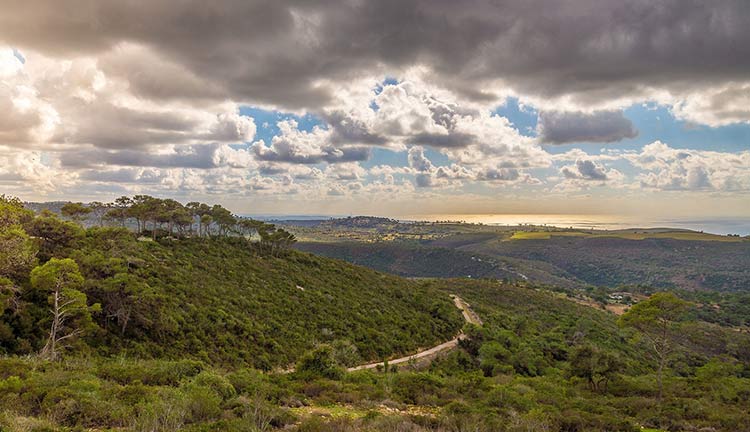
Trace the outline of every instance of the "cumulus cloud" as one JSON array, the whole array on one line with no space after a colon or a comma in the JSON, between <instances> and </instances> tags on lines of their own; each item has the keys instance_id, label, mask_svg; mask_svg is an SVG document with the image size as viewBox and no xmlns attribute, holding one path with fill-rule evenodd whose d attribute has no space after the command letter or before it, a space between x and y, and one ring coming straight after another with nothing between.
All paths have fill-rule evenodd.
<instances>
[{"instance_id":1,"label":"cumulus cloud","mask_svg":"<svg viewBox=\"0 0 750 432\"><path fill-rule=\"evenodd\" d=\"M424 187L447 186L464 180L490 182L511 184L516 183L534 183L536 179L530 175L519 170L511 163L502 163L495 165L480 165L472 167L468 167L457 164L437 167L425 156L423 148L419 147L411 147L408 152L408 163L414 174L415 182L418 187Z\"/></svg>"},{"instance_id":2,"label":"cumulus cloud","mask_svg":"<svg viewBox=\"0 0 750 432\"><path fill-rule=\"evenodd\" d=\"M136 150L124 150L92 149L65 152L60 155L60 161L64 167L77 168L105 165L139 167L160 167L164 168L173 167L208 169L226 166L237 168L246 168L254 166L254 161L247 149L236 149L224 144L200 144L196 145L172 146L163 149L158 152L151 152Z\"/></svg>"},{"instance_id":3,"label":"cumulus cloud","mask_svg":"<svg viewBox=\"0 0 750 432\"><path fill-rule=\"evenodd\" d=\"M597 163L590 160L580 160L579 158L573 166L566 166L561 169L561 172L565 178L570 179L592 180L599 181L604 181L608 179L607 173L603 167Z\"/></svg>"},{"instance_id":4,"label":"cumulus cloud","mask_svg":"<svg viewBox=\"0 0 750 432\"><path fill-rule=\"evenodd\" d=\"M553 112L541 112L538 117L538 124L537 131L541 142L549 144L561 144L585 142L610 143L636 137L638 132L632 122L624 116L623 111L596 111L591 113L579 112Z\"/></svg>"},{"instance_id":5,"label":"cumulus cloud","mask_svg":"<svg viewBox=\"0 0 750 432\"><path fill-rule=\"evenodd\" d=\"M675 103L672 110L676 117L693 123L709 125L713 127L725 126L734 123L750 123L750 82L730 83L700 91L693 92Z\"/></svg>"},{"instance_id":6,"label":"cumulus cloud","mask_svg":"<svg viewBox=\"0 0 750 432\"><path fill-rule=\"evenodd\" d=\"M57 188L70 186L76 179L77 175L61 168L56 161L45 161L42 153L37 151L29 151L4 148L0 145L0 184L5 188L14 188L20 183L42 192L51 191Z\"/></svg>"},{"instance_id":7,"label":"cumulus cloud","mask_svg":"<svg viewBox=\"0 0 750 432\"><path fill-rule=\"evenodd\" d=\"M330 143L330 131L317 127L309 132L298 129L298 124L295 120L279 121L280 134L273 137L270 147L261 141L254 143L252 149L257 159L262 161L295 163L302 164L317 164L322 162L333 163L340 163L366 160L369 156L369 149L361 146L337 146Z\"/></svg>"},{"instance_id":8,"label":"cumulus cloud","mask_svg":"<svg viewBox=\"0 0 750 432\"><path fill-rule=\"evenodd\" d=\"M728 191L750 191L750 150L737 153L728 153L700 150L688 150L676 149L659 141L647 145L638 153L625 156L633 165L645 171L638 176L641 187L665 190L705 190Z\"/></svg>"},{"instance_id":9,"label":"cumulus cloud","mask_svg":"<svg viewBox=\"0 0 750 432\"><path fill-rule=\"evenodd\" d=\"M409 166L418 172L431 172L434 168L431 161L424 155L424 150L420 147L412 147L408 152L408 160Z\"/></svg>"}]
</instances>

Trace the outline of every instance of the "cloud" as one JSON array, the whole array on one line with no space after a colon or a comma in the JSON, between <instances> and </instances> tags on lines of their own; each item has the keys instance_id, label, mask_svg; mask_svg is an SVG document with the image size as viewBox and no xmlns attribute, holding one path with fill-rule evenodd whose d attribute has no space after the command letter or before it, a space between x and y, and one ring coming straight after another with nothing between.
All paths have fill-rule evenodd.
<instances>
[{"instance_id":1,"label":"cloud","mask_svg":"<svg viewBox=\"0 0 750 432\"><path fill-rule=\"evenodd\" d=\"M428 145L435 148L455 148L466 147L476 140L476 137L470 134L463 133L441 134L420 133L412 137L409 141L410 144L423 145Z\"/></svg>"},{"instance_id":2,"label":"cloud","mask_svg":"<svg viewBox=\"0 0 750 432\"><path fill-rule=\"evenodd\" d=\"M655 190L748 191L747 152L728 153L675 149L657 142L638 151L589 155L577 148L561 154L542 145L586 142L609 143L635 137L637 130L621 109L637 101L653 101L669 106L676 117L689 122L717 126L750 121L750 4L741 0L705 3L694 0L561 1L553 9L543 0L443 2L422 0L378 1L220 0L208 7L193 0L178 4L162 0L132 4L9 0L0 19L0 179L10 189L62 191L64 186L141 189L232 194L283 194L303 192L323 200L328 192L393 194L413 192L416 185L423 197L439 188L459 188L471 182L486 182L484 187L558 181L572 187L634 184ZM291 121L280 121L278 136L256 138L256 121L239 113L248 104L271 112L312 113L324 123L311 129ZM539 111L537 138L523 135L507 118L492 113L510 96ZM362 163L384 150L400 153L387 162L406 166L364 168ZM425 149L441 154L432 161L425 156Z\"/></svg>"},{"instance_id":3,"label":"cloud","mask_svg":"<svg viewBox=\"0 0 750 432\"><path fill-rule=\"evenodd\" d=\"M529 175L521 171L509 163L502 163L494 166L485 165L468 168L458 164L436 167L424 154L423 147L411 147L408 152L408 164L414 173L416 186L423 187L447 186L464 180L503 183L526 182L532 183L534 179Z\"/></svg>"},{"instance_id":4,"label":"cloud","mask_svg":"<svg viewBox=\"0 0 750 432\"><path fill-rule=\"evenodd\" d=\"M69 187L76 179L77 175L61 168L56 161L46 161L41 152L4 148L0 146L0 184L4 189L15 188L19 183L42 192L52 191L56 189Z\"/></svg>"},{"instance_id":5,"label":"cloud","mask_svg":"<svg viewBox=\"0 0 750 432\"><path fill-rule=\"evenodd\" d=\"M422 0L366 2L341 1L323 2L225 0L206 8L194 1L177 6L164 0L136 4L109 4L105 7L88 2L69 0L62 15L56 12L62 5L49 1L11 2L6 9L15 11L0 18L0 40L9 45L61 58L84 55L102 57L115 52L130 68L110 59L103 66L109 74L132 78L132 91L145 99L232 98L241 102L262 103L291 109L316 108L330 104L338 83L369 73L399 72L418 65L426 69L431 81L458 94L464 99L480 102L498 101L507 89L537 100L580 107L608 106L617 100L649 99L656 91L679 98L695 90L734 82L747 84L750 59L750 5L744 0L712 2L673 0L646 2L638 0L560 2L552 10L544 0L497 2L489 0L470 0L468 4Z\"/></svg>"},{"instance_id":6,"label":"cloud","mask_svg":"<svg viewBox=\"0 0 750 432\"><path fill-rule=\"evenodd\" d=\"M610 143L636 137L638 133L632 122L624 116L623 111L596 111L592 113L576 112L546 112L539 112L537 131L541 142L549 144L562 144L582 142Z\"/></svg>"},{"instance_id":7,"label":"cloud","mask_svg":"<svg viewBox=\"0 0 750 432\"><path fill-rule=\"evenodd\" d=\"M676 117L693 123L709 125L713 127L724 126L735 123L750 123L750 82L732 83L692 93L673 105L672 112Z\"/></svg>"},{"instance_id":8,"label":"cloud","mask_svg":"<svg viewBox=\"0 0 750 432\"><path fill-rule=\"evenodd\" d=\"M590 160L580 160L579 158L573 166L566 166L561 169L561 172L565 178L570 179L604 181L608 179L608 177L604 167Z\"/></svg>"},{"instance_id":9,"label":"cloud","mask_svg":"<svg viewBox=\"0 0 750 432\"><path fill-rule=\"evenodd\" d=\"M341 164L329 165L324 172L326 178L338 181L357 181L363 178L367 175L367 171L358 164L356 163L343 163Z\"/></svg>"},{"instance_id":10,"label":"cloud","mask_svg":"<svg viewBox=\"0 0 750 432\"><path fill-rule=\"evenodd\" d=\"M408 152L408 160L409 166L418 172L428 172L433 171L434 167L430 160L426 158L424 154L424 150L420 147L412 147Z\"/></svg>"},{"instance_id":11,"label":"cloud","mask_svg":"<svg viewBox=\"0 0 750 432\"><path fill-rule=\"evenodd\" d=\"M254 162L249 152L245 149L236 149L224 144L199 144L193 145L172 146L168 148L161 149L157 152L151 152L144 150L126 150L90 149L64 152L60 156L60 161L64 167L75 168L81 168L105 165L135 167L188 168L208 169L229 166L235 168L246 168L254 166Z\"/></svg>"},{"instance_id":12,"label":"cloud","mask_svg":"<svg viewBox=\"0 0 750 432\"><path fill-rule=\"evenodd\" d=\"M624 156L635 166L645 171L637 176L641 187L662 190L694 190L749 192L750 188L750 150L737 153L728 153L700 150L691 150L675 149L659 140L647 145L638 153Z\"/></svg>"},{"instance_id":13,"label":"cloud","mask_svg":"<svg viewBox=\"0 0 750 432\"><path fill-rule=\"evenodd\" d=\"M261 141L254 143L251 148L258 160L270 162L282 162L300 164L317 164L322 162L333 163L342 163L368 160L371 151L366 147L356 146L337 146L330 143L330 131L316 127L310 132L299 130L297 122L293 120L286 120L278 123L280 134L272 138L271 145L267 146Z\"/></svg>"}]
</instances>

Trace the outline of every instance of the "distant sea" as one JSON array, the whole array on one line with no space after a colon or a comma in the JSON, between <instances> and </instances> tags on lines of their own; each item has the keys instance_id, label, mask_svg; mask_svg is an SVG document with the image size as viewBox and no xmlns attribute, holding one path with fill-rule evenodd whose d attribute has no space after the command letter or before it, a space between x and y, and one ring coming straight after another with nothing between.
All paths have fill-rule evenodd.
<instances>
[{"instance_id":1,"label":"distant sea","mask_svg":"<svg viewBox=\"0 0 750 432\"><path fill-rule=\"evenodd\" d=\"M384 216L403 221L461 221L469 223L479 223L502 226L536 225L540 226L544 225L565 228L611 230L634 228L670 228L685 229L723 235L729 234L750 235L750 217L744 218L696 218L692 219L684 218L657 218L651 219L609 215L549 214L424 214L422 215ZM344 218L348 215L269 215L250 214L242 215L268 221L304 221L327 220L333 218ZM372 215L358 215L362 216L374 216Z\"/></svg>"},{"instance_id":2,"label":"distant sea","mask_svg":"<svg viewBox=\"0 0 750 432\"><path fill-rule=\"evenodd\" d=\"M589 229L612 230L632 228L678 228L724 235L729 234L750 235L750 217L744 218L681 219L679 218L649 219L603 215L534 214L475 214L471 215L451 214L442 215L411 215L398 218L404 220L417 220L436 221L440 220L463 221L470 223L480 223L504 226L516 226L525 224L536 225L545 225L557 227L571 227L579 229Z\"/></svg>"}]
</instances>

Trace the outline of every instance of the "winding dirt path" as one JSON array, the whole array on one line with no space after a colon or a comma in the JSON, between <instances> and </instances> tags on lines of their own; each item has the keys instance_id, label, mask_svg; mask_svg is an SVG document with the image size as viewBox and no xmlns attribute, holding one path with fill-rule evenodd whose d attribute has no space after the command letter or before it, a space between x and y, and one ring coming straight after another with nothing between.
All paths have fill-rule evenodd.
<instances>
[{"instance_id":1,"label":"winding dirt path","mask_svg":"<svg viewBox=\"0 0 750 432\"><path fill-rule=\"evenodd\" d=\"M465 337L461 331L456 337L448 341L428 349L419 352L409 356L388 360L388 365L394 365L412 362L416 362L422 359L431 359L440 353L448 351L453 349L457 346L459 341ZM451 295L455 305L461 312L466 322L481 326L482 322L476 313L471 309L469 304L456 295ZM370 363L346 369L349 371L355 371L367 369L373 369L383 365L385 363L381 361L382 362Z\"/></svg>"}]
</instances>

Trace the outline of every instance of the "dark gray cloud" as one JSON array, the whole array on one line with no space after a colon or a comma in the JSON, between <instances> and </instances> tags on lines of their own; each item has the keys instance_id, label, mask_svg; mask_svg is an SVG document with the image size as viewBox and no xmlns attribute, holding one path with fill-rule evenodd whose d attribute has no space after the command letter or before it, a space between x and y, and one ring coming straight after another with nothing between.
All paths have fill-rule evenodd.
<instances>
[{"instance_id":1,"label":"dark gray cloud","mask_svg":"<svg viewBox=\"0 0 750 432\"><path fill-rule=\"evenodd\" d=\"M341 112L335 111L322 117L333 131L331 139L332 143L337 144L344 143L374 145L384 145L388 143L387 137L371 132L366 125L359 120L351 117Z\"/></svg>"},{"instance_id":2,"label":"dark gray cloud","mask_svg":"<svg viewBox=\"0 0 750 432\"><path fill-rule=\"evenodd\" d=\"M746 80L750 73L750 3L745 0L655 0L526 0L508 1L390 0L372 1L232 0L211 2L154 0L149 2L37 1L4 0L0 6L7 12L0 16L0 41L22 49L29 48L60 56L103 53L126 41L147 47L161 63L178 65L187 71L172 82L163 78L173 70L166 67L139 74L128 73L133 90L150 98L209 97L265 102L289 108L317 108L330 100L330 90L319 81L347 79L365 72L423 64L434 70L434 80L475 100L494 98L481 84L500 77L518 92L544 97L570 95L580 103L641 94L649 87L661 87L678 94L696 86Z\"/></svg>"},{"instance_id":3,"label":"dark gray cloud","mask_svg":"<svg viewBox=\"0 0 750 432\"><path fill-rule=\"evenodd\" d=\"M562 144L582 142L610 143L620 141L627 138L633 138L637 136L638 132L632 122L624 116L623 111L598 111L591 113L569 112L541 112L538 117L538 124L537 128L540 140L544 143L553 144Z\"/></svg>"},{"instance_id":4,"label":"dark gray cloud","mask_svg":"<svg viewBox=\"0 0 750 432\"><path fill-rule=\"evenodd\" d=\"M423 133L415 135L409 139L409 144L425 145L437 148L457 148L466 147L475 141L476 137L470 134L453 132L449 134L437 134Z\"/></svg>"},{"instance_id":5,"label":"dark gray cloud","mask_svg":"<svg viewBox=\"0 0 750 432\"><path fill-rule=\"evenodd\" d=\"M575 166L565 167L561 168L561 172L566 179L587 180L604 181L608 179L608 177L603 167L590 160L577 160Z\"/></svg>"},{"instance_id":6,"label":"dark gray cloud","mask_svg":"<svg viewBox=\"0 0 750 432\"><path fill-rule=\"evenodd\" d=\"M281 165L267 164L263 164L259 166L258 171L261 175L267 176L271 176L285 173L289 170Z\"/></svg>"},{"instance_id":7,"label":"dark gray cloud","mask_svg":"<svg viewBox=\"0 0 750 432\"><path fill-rule=\"evenodd\" d=\"M173 152L167 153L153 153L142 150L115 150L95 149L64 152L60 153L60 162L64 167L73 168L84 168L105 165L132 167L181 168L211 169L226 166L241 167L244 162L230 154L223 154L222 150L227 148L219 144L200 144L198 145L189 145L177 146Z\"/></svg>"},{"instance_id":8,"label":"dark gray cloud","mask_svg":"<svg viewBox=\"0 0 750 432\"><path fill-rule=\"evenodd\" d=\"M326 145L316 149L312 152L307 152L293 145L284 145L280 140L269 147L265 146L262 142L256 142L251 148L257 160L268 162L282 162L300 164L316 164L324 162L332 164L334 163L357 162L369 159L370 151L368 147L349 146L343 147L338 147L331 145Z\"/></svg>"}]
</instances>

